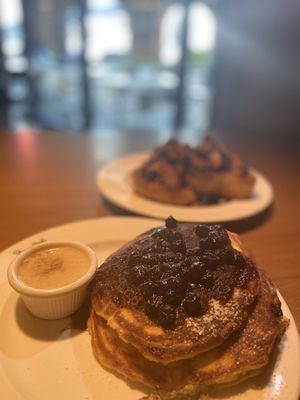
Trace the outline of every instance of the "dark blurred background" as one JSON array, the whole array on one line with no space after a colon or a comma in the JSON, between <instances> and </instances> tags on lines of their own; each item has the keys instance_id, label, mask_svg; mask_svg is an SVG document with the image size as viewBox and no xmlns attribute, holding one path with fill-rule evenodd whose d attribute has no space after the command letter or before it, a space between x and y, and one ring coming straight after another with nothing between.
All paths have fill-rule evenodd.
<instances>
[{"instance_id":1,"label":"dark blurred background","mask_svg":"<svg viewBox=\"0 0 300 400\"><path fill-rule=\"evenodd\" d=\"M237 0L178 1L164 0L0 0L0 130L18 131L47 129L70 132L83 131L93 132L119 130L191 132L200 135L208 129L256 134L297 134L300 120L300 50L300 2L296 0L253 0L249 2Z\"/></svg>"}]
</instances>

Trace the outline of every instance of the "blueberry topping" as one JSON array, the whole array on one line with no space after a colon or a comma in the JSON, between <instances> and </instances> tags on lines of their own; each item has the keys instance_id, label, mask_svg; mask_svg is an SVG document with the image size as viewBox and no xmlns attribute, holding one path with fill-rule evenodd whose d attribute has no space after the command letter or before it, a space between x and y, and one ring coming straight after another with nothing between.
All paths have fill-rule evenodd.
<instances>
[{"instance_id":1,"label":"blueberry topping","mask_svg":"<svg viewBox=\"0 0 300 400\"><path fill-rule=\"evenodd\" d=\"M197 236L200 238L205 238L207 235L208 237L209 229L207 225L196 225L195 231Z\"/></svg>"},{"instance_id":2,"label":"blueberry topping","mask_svg":"<svg viewBox=\"0 0 300 400\"><path fill-rule=\"evenodd\" d=\"M121 265L124 260L126 267L126 274L121 270L114 277L118 285L117 289L113 297L114 302L120 306L143 308L146 314L152 321L166 329L173 329L184 321L188 317L197 317L203 315L207 312L209 300L215 299L223 303L229 302L235 287L246 287L250 280L257 278L257 274L255 266L250 259L232 247L227 231L220 225L209 225L199 224L191 231L182 228L178 229L178 223L172 216L166 220L166 227L155 229L153 233L140 239L138 248L131 247L126 254L118 260ZM272 311L275 316L280 316L280 306L274 305ZM110 289L103 288L104 293Z\"/></svg>"}]
</instances>

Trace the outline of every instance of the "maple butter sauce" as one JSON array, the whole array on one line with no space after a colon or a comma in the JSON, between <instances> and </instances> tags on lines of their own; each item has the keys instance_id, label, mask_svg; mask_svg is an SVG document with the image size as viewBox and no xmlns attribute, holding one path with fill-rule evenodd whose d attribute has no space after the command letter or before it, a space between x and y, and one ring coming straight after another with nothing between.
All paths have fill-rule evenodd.
<instances>
[{"instance_id":1,"label":"maple butter sauce","mask_svg":"<svg viewBox=\"0 0 300 400\"><path fill-rule=\"evenodd\" d=\"M18 269L18 279L28 286L38 289L55 289L69 284L78 280L86 273L89 268L90 263L89 258L84 252L75 247L69 246L59 246L42 249L31 254L22 261Z\"/></svg>"}]
</instances>

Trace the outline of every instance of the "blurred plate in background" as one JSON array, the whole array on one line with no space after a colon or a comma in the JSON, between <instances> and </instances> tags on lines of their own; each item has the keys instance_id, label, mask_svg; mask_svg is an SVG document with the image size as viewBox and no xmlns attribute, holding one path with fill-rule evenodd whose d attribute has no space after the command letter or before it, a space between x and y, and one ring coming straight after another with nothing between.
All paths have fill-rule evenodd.
<instances>
[{"instance_id":1,"label":"blurred plate in background","mask_svg":"<svg viewBox=\"0 0 300 400\"><path fill-rule=\"evenodd\" d=\"M251 199L233 200L213 205L193 206L181 206L158 202L144 197L136 192L131 183L131 173L137 168L149 157L149 153L137 153L128 155L109 163L100 170L97 176L97 185L99 190L105 198L119 207L131 212L142 215L157 218L164 219L171 215L180 221L189 222L222 222L239 220L253 216L261 212L269 206L273 200L273 190L271 185L268 180L257 171L253 170L256 180Z\"/></svg>"}]
</instances>

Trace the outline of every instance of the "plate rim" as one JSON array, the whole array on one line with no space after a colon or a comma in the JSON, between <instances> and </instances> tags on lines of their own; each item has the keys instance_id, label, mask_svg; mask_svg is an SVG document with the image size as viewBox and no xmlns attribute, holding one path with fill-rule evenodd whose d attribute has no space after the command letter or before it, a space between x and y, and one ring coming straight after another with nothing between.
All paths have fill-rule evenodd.
<instances>
[{"instance_id":1,"label":"plate rim","mask_svg":"<svg viewBox=\"0 0 300 400\"><path fill-rule=\"evenodd\" d=\"M98 169L96 176L96 182L98 190L108 201L125 210L143 216L147 216L153 218L164 219L168 217L166 208L170 208L172 215L180 221L185 222L221 223L237 221L247 219L259 214L268 208L274 202L274 190L270 181L261 173L252 167L251 170L255 175L258 183L263 184L266 191L264 200L255 210L249 209L239 213L235 216L227 216L227 207L233 208L235 204L241 205L244 202L252 201L249 199L236 199L229 202L216 205L196 207L182 206L159 202L148 198L133 191L127 191L131 196L130 200L126 202L123 201L110 190L106 185L107 173L109 169L123 162L134 162L140 158L142 162L152 153L148 151L146 152L135 152L126 154L107 163ZM223 217L214 217L210 215L215 211L220 211L221 207L226 209ZM196 217L188 216L182 216L182 212L189 212L190 209L190 214L196 215ZM136 207L135 200L141 202L141 206ZM124 181L128 177L123 173ZM205 214L209 214L208 218Z\"/></svg>"},{"instance_id":2,"label":"plate rim","mask_svg":"<svg viewBox=\"0 0 300 400\"><path fill-rule=\"evenodd\" d=\"M134 222L133 220L142 226L145 224L144 230L149 229L152 225L161 224L160 220L147 218L124 216L103 216L105 217L76 220L69 223L57 225L44 230L42 230L19 241L0 252L0 265L2 257L13 257L12 253L15 248L38 238L42 235L47 237L47 234L55 234L55 231L63 228L68 229L75 226L80 227L81 225L100 224L100 226L103 222L116 224L119 226L121 221L126 224ZM278 290L277 290L279 297L282 302L286 316L290 319L290 325L288 329L292 330L289 332L290 340L295 341L295 350L299 355L297 367L300 373L300 346L299 335L295 321L288 305ZM300 378L298 381L298 385L295 384L293 394L296 398L292 397L293 400L297 400L300 389ZM0 364L0 382L4 383L4 388L12 385L7 381L5 381L6 375L3 380L3 375L1 372L2 367ZM0 283L3 283L3 270L6 277L6 270L8 265L1 265ZM103 238L99 240L99 242L103 241ZM15 386L11 388L15 390ZM126 239L130 241L130 238ZM0 295L0 301L2 296ZM22 393L21 398L23 399Z\"/></svg>"},{"instance_id":3,"label":"plate rim","mask_svg":"<svg viewBox=\"0 0 300 400\"><path fill-rule=\"evenodd\" d=\"M150 221L151 222L156 222L160 224L162 221L158 219L140 216L130 216L122 215L118 216L114 215L106 215L101 217L89 218L84 218L56 225L51 226L45 229L40 230L35 233L25 237L12 244L0 251L0 258L7 252L12 251L14 247L22 246L23 242L30 241L35 239L40 240L36 237L50 233L54 230L70 227L74 225L86 224L93 223L100 223L105 220L120 220L118 219L124 220L128 219L130 220L134 219L146 222ZM1 270L1 264L0 267Z\"/></svg>"}]
</instances>

